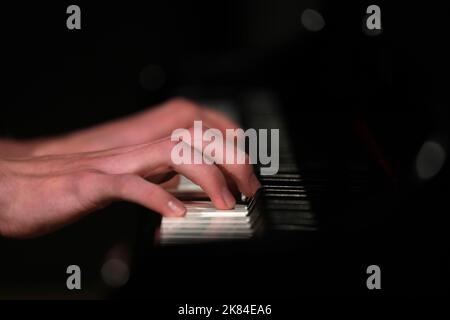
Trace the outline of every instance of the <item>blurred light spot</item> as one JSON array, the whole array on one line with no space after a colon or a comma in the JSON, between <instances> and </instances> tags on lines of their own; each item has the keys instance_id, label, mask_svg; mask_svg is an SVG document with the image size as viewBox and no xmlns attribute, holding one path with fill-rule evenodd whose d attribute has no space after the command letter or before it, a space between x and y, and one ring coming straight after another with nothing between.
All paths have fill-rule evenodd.
<instances>
[{"instance_id":1,"label":"blurred light spot","mask_svg":"<svg viewBox=\"0 0 450 320\"><path fill-rule=\"evenodd\" d=\"M433 177L438 174L442 167L445 161L446 153L443 147L438 143L434 141L426 141L420 149L416 159L416 168L418 177L422 179L429 179Z\"/></svg>"},{"instance_id":2,"label":"blurred light spot","mask_svg":"<svg viewBox=\"0 0 450 320\"><path fill-rule=\"evenodd\" d=\"M325 21L323 17L318 11L311 9L305 9L302 14L301 17L301 22L304 28L310 31L315 32L319 31L324 28L325 24Z\"/></svg>"},{"instance_id":3,"label":"blurred light spot","mask_svg":"<svg viewBox=\"0 0 450 320\"><path fill-rule=\"evenodd\" d=\"M161 66L155 65L148 65L141 70L139 80L142 87L146 90L151 91L155 91L161 88L164 84L166 80L166 75L164 71Z\"/></svg>"},{"instance_id":4,"label":"blurred light spot","mask_svg":"<svg viewBox=\"0 0 450 320\"><path fill-rule=\"evenodd\" d=\"M115 258L111 258L104 263L101 269L101 275L103 280L108 286L117 288L122 286L126 284L129 278L130 271L127 263L123 260Z\"/></svg>"}]
</instances>

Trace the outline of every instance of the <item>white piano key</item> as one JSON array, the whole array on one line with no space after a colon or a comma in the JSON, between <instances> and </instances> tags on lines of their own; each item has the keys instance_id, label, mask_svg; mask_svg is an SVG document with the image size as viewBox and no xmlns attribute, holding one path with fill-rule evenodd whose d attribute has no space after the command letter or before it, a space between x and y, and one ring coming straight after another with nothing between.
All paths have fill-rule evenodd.
<instances>
[{"instance_id":1,"label":"white piano key","mask_svg":"<svg viewBox=\"0 0 450 320\"><path fill-rule=\"evenodd\" d=\"M186 202L184 203L187 209L185 217L187 218L194 217L243 217L248 215L248 211L245 205L240 204L236 204L235 208L228 210L224 210L215 208L211 202L207 201L193 201L191 202Z\"/></svg>"},{"instance_id":2,"label":"white piano key","mask_svg":"<svg viewBox=\"0 0 450 320\"><path fill-rule=\"evenodd\" d=\"M189 229L204 230L202 229L210 228L214 228L223 230L246 229L250 229L251 225L248 223L219 223L213 222L215 223L200 223L192 224L194 223L189 224L189 223L166 224L162 224L160 229L164 231L165 230Z\"/></svg>"},{"instance_id":3,"label":"white piano key","mask_svg":"<svg viewBox=\"0 0 450 320\"><path fill-rule=\"evenodd\" d=\"M247 204L236 204L234 208L229 210L223 210L215 208L211 201L199 200L194 199L201 199L203 191L187 179L182 177L180 185L173 193L175 196L182 195L186 200L185 194L198 195L190 198L191 201L182 201L187 209L185 217L163 217L160 225L159 236L161 245L170 244L176 244L209 241L224 240L247 239L252 237L255 231L255 228L259 228L258 218L259 214L252 209L255 201L251 201Z\"/></svg>"}]
</instances>

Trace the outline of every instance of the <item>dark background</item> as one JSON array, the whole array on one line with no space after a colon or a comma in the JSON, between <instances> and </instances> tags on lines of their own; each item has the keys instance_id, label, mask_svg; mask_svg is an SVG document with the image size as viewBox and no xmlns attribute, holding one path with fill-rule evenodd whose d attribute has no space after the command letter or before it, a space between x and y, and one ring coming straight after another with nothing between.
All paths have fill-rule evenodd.
<instances>
[{"instance_id":1,"label":"dark background","mask_svg":"<svg viewBox=\"0 0 450 320\"><path fill-rule=\"evenodd\" d=\"M329 178L328 190L320 200L322 229L319 235L300 236L293 255L283 263L292 265L286 271L294 279L291 286L264 287L264 280L253 280L251 284L260 283L260 295L276 296L293 288L300 294L365 294L365 266L378 263L383 271L383 294L448 294L449 277L448 226L448 161L433 179L422 181L415 172L415 157L426 139L437 139L448 153L448 92L449 51L446 45L448 11L438 3L417 4L379 1L247 1L160 1L109 3L77 2L82 12L82 30L66 29L66 2L1 4L2 97L0 120L4 136L26 138L61 133L131 113L178 95L199 99L211 98L238 101L247 91L260 90L275 93L280 102L280 113L285 119L299 164L305 172L320 172ZM118 248L126 248L127 255L133 256L137 242L153 240L141 236L142 221L152 214L134 205L117 203L51 235L28 241L0 240L0 297L79 298L109 297L112 291L100 280L99 271L106 256ZM375 3L381 7L383 32L376 36L365 35L361 26L366 7ZM153 279L178 271L160 265L142 277L142 269L123 295L142 296L142 288L136 282L151 284ZM65 268L70 264L79 264L83 271L84 291L71 293L65 289ZM311 32L303 27L300 18L304 8L313 8L322 14L326 24L320 32ZM277 277L280 271L271 253L258 255L261 277ZM230 265L221 265L220 274L238 264L243 269L253 264L238 254L229 258ZM355 171L365 179L364 193L355 196L351 191ZM188 282L198 289L185 289L201 297L209 293L201 287L208 279ZM223 279L223 294L234 291ZM233 283L236 292L242 286Z\"/></svg>"}]
</instances>

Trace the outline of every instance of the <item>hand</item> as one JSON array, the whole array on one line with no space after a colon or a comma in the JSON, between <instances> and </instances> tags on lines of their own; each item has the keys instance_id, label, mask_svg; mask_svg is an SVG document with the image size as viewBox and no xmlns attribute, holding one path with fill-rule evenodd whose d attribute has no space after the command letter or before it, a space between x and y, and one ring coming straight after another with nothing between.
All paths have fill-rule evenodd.
<instances>
[{"instance_id":1,"label":"hand","mask_svg":"<svg viewBox=\"0 0 450 320\"><path fill-rule=\"evenodd\" d=\"M115 200L124 200L140 204L165 216L181 216L186 212L183 204L157 184L170 178L177 173L183 174L203 188L217 208L228 209L234 207L235 201L230 192L227 179L233 182L241 192L248 196L252 196L260 186L250 164L239 165L189 164L175 165L171 160L171 150L177 142L165 138L154 142L100 151L15 159L0 159L0 235L23 238L37 236L50 232L76 220L92 211L100 208ZM191 147L192 153L200 152Z\"/></svg>"},{"instance_id":2,"label":"hand","mask_svg":"<svg viewBox=\"0 0 450 320\"><path fill-rule=\"evenodd\" d=\"M37 156L53 154L63 154L81 152L85 152L108 149L123 146L139 144L157 140L169 136L176 128L190 128L195 120L201 120L205 126L218 129L225 133L226 128L235 129L239 126L220 112L200 106L186 99L180 98L175 98L161 105L125 118L120 119L86 129L74 132L60 137L36 140L34 143L27 143L32 146L31 154Z\"/></svg>"}]
</instances>

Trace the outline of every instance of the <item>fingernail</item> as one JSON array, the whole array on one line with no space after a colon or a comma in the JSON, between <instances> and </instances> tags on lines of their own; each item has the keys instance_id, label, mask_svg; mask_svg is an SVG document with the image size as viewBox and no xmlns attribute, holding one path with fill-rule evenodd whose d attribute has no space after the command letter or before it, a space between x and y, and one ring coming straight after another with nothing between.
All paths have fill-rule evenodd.
<instances>
[{"instance_id":1,"label":"fingernail","mask_svg":"<svg viewBox=\"0 0 450 320\"><path fill-rule=\"evenodd\" d=\"M230 192L227 187L224 187L222 190L222 196L224 201L229 208L234 208L236 201L232 194Z\"/></svg>"},{"instance_id":2,"label":"fingernail","mask_svg":"<svg viewBox=\"0 0 450 320\"><path fill-rule=\"evenodd\" d=\"M182 216L185 214L186 210L186 208L181 204L177 202L173 201L169 201L168 203L168 207L169 207L174 216Z\"/></svg>"}]
</instances>

